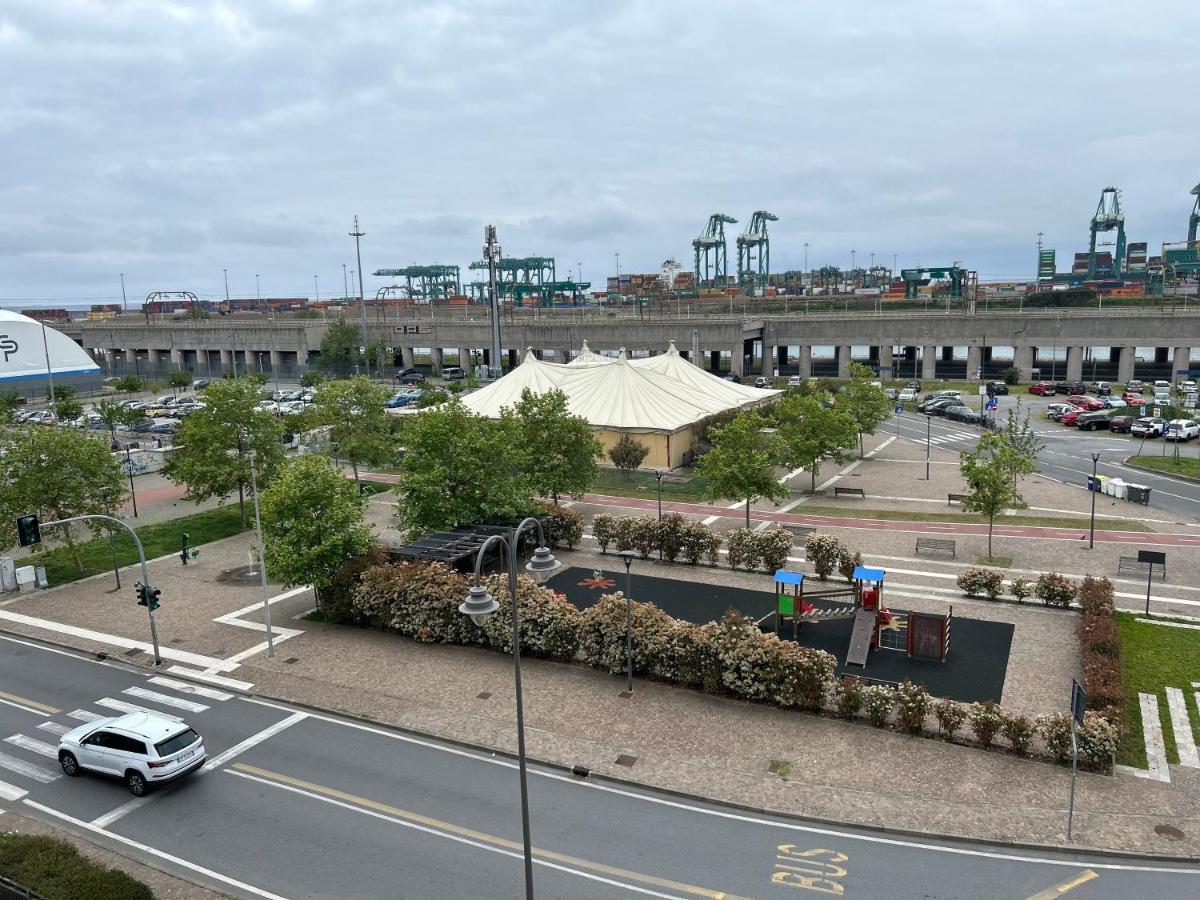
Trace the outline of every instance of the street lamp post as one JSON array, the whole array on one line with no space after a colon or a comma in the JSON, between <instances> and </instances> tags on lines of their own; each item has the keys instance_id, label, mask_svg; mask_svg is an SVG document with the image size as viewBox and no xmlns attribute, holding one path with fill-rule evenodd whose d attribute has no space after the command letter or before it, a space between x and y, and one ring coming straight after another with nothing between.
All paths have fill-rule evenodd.
<instances>
[{"instance_id":1,"label":"street lamp post","mask_svg":"<svg viewBox=\"0 0 1200 900\"><path fill-rule=\"evenodd\" d=\"M258 491L256 478L255 451L250 451L248 455L250 466L254 504L256 533L259 558L259 568L268 653L269 658L275 656L270 606L268 600L267 579L265 569L265 554L261 522Z\"/></svg>"},{"instance_id":2,"label":"street lamp post","mask_svg":"<svg viewBox=\"0 0 1200 900\"><path fill-rule=\"evenodd\" d=\"M225 296L226 303L228 304L230 300L228 281L227 269L223 269Z\"/></svg>"},{"instance_id":3,"label":"street lamp post","mask_svg":"<svg viewBox=\"0 0 1200 900\"><path fill-rule=\"evenodd\" d=\"M136 499L136 494L134 489L133 472L130 449L128 443L125 448L127 467L127 471L129 480L133 511L133 517L137 519L138 513Z\"/></svg>"},{"instance_id":4,"label":"street lamp post","mask_svg":"<svg viewBox=\"0 0 1200 900\"><path fill-rule=\"evenodd\" d=\"M507 572L510 604L515 681L519 780L520 784L526 900L533 900L534 894L525 747L517 592L517 546L523 533L532 526L537 528L538 545L526 569L532 573L542 574L554 571L560 565L546 545L540 520L529 517L505 534L493 534L479 547L475 562L475 579L466 599L459 607L460 612L470 617L476 625L482 626L492 614L499 609L499 604L480 581L483 560L491 547L498 544L502 551Z\"/></svg>"},{"instance_id":5,"label":"street lamp post","mask_svg":"<svg viewBox=\"0 0 1200 900\"><path fill-rule=\"evenodd\" d=\"M657 517L660 522L662 518L662 510L661 487L663 477L665 473L661 470L655 470L654 474L657 484Z\"/></svg>"},{"instance_id":6,"label":"street lamp post","mask_svg":"<svg viewBox=\"0 0 1200 900\"><path fill-rule=\"evenodd\" d=\"M1101 455L1099 451L1091 453L1093 468L1091 487L1091 507L1089 537L1089 550L1094 549L1095 509L1097 486L1097 482L1096 484L1098 461Z\"/></svg>"},{"instance_id":7,"label":"street lamp post","mask_svg":"<svg viewBox=\"0 0 1200 900\"><path fill-rule=\"evenodd\" d=\"M631 613L631 566L634 556L634 551L626 548L621 554L626 570L626 589L625 593L626 605L626 664L627 674L626 695L631 697L633 692L632 628Z\"/></svg>"},{"instance_id":8,"label":"street lamp post","mask_svg":"<svg viewBox=\"0 0 1200 900\"><path fill-rule=\"evenodd\" d=\"M127 300L123 273L120 273L120 277L122 290L122 300L123 312L127 312Z\"/></svg>"}]
</instances>

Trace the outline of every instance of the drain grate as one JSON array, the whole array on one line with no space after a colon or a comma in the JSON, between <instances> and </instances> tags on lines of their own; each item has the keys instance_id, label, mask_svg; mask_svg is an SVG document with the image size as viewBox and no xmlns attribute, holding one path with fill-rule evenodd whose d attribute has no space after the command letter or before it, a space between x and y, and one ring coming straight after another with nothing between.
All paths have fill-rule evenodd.
<instances>
[{"instance_id":1,"label":"drain grate","mask_svg":"<svg viewBox=\"0 0 1200 900\"><path fill-rule=\"evenodd\" d=\"M631 767L637 762L637 758L638 757L626 754L619 754L615 761L616 764L627 767Z\"/></svg>"},{"instance_id":2,"label":"drain grate","mask_svg":"<svg viewBox=\"0 0 1200 900\"><path fill-rule=\"evenodd\" d=\"M489 699L493 696L491 692L483 691L476 695L478 699L482 699L484 700Z\"/></svg>"},{"instance_id":3,"label":"drain grate","mask_svg":"<svg viewBox=\"0 0 1200 900\"><path fill-rule=\"evenodd\" d=\"M293 664L299 661L299 657L291 657L284 660L284 664Z\"/></svg>"},{"instance_id":4,"label":"drain grate","mask_svg":"<svg viewBox=\"0 0 1200 900\"><path fill-rule=\"evenodd\" d=\"M141 654L143 651L139 648L132 648L126 651L122 654L128 657L132 657Z\"/></svg>"},{"instance_id":5,"label":"drain grate","mask_svg":"<svg viewBox=\"0 0 1200 900\"><path fill-rule=\"evenodd\" d=\"M1185 836L1184 832L1176 826L1165 824L1156 825L1154 830L1157 835L1173 840L1182 840Z\"/></svg>"}]
</instances>

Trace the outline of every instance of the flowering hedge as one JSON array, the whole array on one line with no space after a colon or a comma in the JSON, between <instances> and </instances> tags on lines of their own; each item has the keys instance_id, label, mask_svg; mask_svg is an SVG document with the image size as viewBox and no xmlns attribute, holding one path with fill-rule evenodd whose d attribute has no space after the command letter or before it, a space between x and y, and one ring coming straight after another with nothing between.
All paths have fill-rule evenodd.
<instances>
[{"instance_id":1,"label":"flowering hedge","mask_svg":"<svg viewBox=\"0 0 1200 900\"><path fill-rule=\"evenodd\" d=\"M792 539L789 533L779 528L760 530L743 528L730 531L728 537L728 559L731 567L735 569L742 568L749 570L763 569L772 573L786 566L792 547Z\"/></svg>"},{"instance_id":2,"label":"flowering hedge","mask_svg":"<svg viewBox=\"0 0 1200 900\"><path fill-rule=\"evenodd\" d=\"M1078 628L1083 670L1083 685L1088 696L1088 708L1120 727L1124 714L1126 698L1123 674L1122 643L1115 621L1113 586L1107 579L1096 579L1086 577L1079 590L1081 616Z\"/></svg>"},{"instance_id":3,"label":"flowering hedge","mask_svg":"<svg viewBox=\"0 0 1200 900\"><path fill-rule=\"evenodd\" d=\"M636 549L644 559L656 550L669 562L681 557L692 565L704 560L713 566L718 563L722 537L703 523L688 520L677 514L665 515L660 522L652 515L617 517L600 514L592 518L592 534L605 555L611 545L616 550Z\"/></svg>"}]
</instances>

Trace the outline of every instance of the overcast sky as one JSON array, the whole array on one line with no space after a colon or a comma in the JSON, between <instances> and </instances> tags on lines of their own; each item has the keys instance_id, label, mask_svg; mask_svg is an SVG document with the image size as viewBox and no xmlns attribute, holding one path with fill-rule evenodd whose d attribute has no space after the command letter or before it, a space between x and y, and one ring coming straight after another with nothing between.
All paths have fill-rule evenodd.
<instances>
[{"instance_id":1,"label":"overcast sky","mask_svg":"<svg viewBox=\"0 0 1200 900\"><path fill-rule=\"evenodd\" d=\"M1086 248L1088 221L1106 184L1121 187L1130 241L1182 240L1200 169L1200 116L1197 112L1199 5L1177 2L974 0L894 2L650 0L646 2L423 2L7 0L0 7L0 299L119 300L121 271L133 301L153 290L187 289L206 297L223 295L222 268L227 268L233 296L253 296L258 272L264 296L312 295L315 272L323 295L342 292L342 263L353 269L352 215L361 216L364 269L478 259L484 223L497 223L505 254L557 256L561 276L581 262L584 279L602 286L619 251L621 271L653 271L670 255L691 268L691 240L717 210L746 223L755 208L773 211L772 270L802 268L807 241L810 264L886 262L944 264L959 259L988 279L1031 274L1038 230L1066 269L1072 253ZM366 277L368 294L388 280Z\"/></svg>"}]
</instances>

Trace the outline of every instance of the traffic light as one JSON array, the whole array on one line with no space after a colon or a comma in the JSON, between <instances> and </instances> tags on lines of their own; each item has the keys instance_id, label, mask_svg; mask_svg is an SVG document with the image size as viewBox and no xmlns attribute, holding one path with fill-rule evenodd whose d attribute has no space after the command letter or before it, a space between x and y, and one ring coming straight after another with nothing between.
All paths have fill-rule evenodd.
<instances>
[{"instance_id":1,"label":"traffic light","mask_svg":"<svg viewBox=\"0 0 1200 900\"><path fill-rule=\"evenodd\" d=\"M41 543L39 518L35 513L17 517L16 523L20 547L26 547Z\"/></svg>"},{"instance_id":2,"label":"traffic light","mask_svg":"<svg viewBox=\"0 0 1200 900\"><path fill-rule=\"evenodd\" d=\"M152 588L149 593L149 607L152 612L160 607L159 599L161 594L161 589L156 588Z\"/></svg>"},{"instance_id":3,"label":"traffic light","mask_svg":"<svg viewBox=\"0 0 1200 900\"><path fill-rule=\"evenodd\" d=\"M138 582L135 585L138 598L138 605L148 606L150 611L153 611L160 607L159 599L161 594L161 590Z\"/></svg>"}]
</instances>

